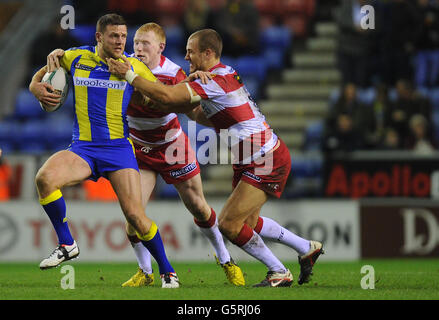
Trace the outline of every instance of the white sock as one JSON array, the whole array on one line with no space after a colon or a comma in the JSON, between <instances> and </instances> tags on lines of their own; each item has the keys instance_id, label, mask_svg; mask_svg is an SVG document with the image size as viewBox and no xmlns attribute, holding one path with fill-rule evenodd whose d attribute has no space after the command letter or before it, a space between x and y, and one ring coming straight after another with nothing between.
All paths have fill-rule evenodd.
<instances>
[{"instance_id":1,"label":"white sock","mask_svg":"<svg viewBox=\"0 0 439 320\"><path fill-rule=\"evenodd\" d=\"M143 270L144 273L151 274L153 273L151 262L151 257L150 253L140 240L139 242L135 243L131 242L139 267Z\"/></svg>"},{"instance_id":2,"label":"white sock","mask_svg":"<svg viewBox=\"0 0 439 320\"><path fill-rule=\"evenodd\" d=\"M230 261L231 259L230 255L224 243L224 240L222 235L218 227L218 221L216 220L214 225L211 227L203 228L205 227L199 227L199 228L203 234L207 237L214 248L215 251L219 261L222 265Z\"/></svg>"},{"instance_id":3,"label":"white sock","mask_svg":"<svg viewBox=\"0 0 439 320\"><path fill-rule=\"evenodd\" d=\"M249 254L266 265L269 271L281 272L285 272L286 270L285 266L282 263L271 251L265 244L262 239L257 233L253 231L253 236L248 242L241 246L242 249Z\"/></svg>"},{"instance_id":4,"label":"white sock","mask_svg":"<svg viewBox=\"0 0 439 320\"><path fill-rule=\"evenodd\" d=\"M278 223L270 218L264 217L259 217L264 220L262 227L259 233L259 235L265 238L279 242L288 246L292 248L297 251L299 255L302 255L309 251L310 247L310 241L302 238L293 233L287 229L283 227Z\"/></svg>"}]
</instances>

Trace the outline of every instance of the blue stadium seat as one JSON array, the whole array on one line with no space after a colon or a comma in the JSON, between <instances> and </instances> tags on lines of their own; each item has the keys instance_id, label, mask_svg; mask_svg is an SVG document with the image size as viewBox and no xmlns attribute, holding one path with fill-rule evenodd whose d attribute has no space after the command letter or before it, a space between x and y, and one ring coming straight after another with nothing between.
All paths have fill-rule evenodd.
<instances>
[{"instance_id":1,"label":"blue stadium seat","mask_svg":"<svg viewBox=\"0 0 439 320\"><path fill-rule=\"evenodd\" d=\"M329 105L331 109L336 103L339 98L340 94L340 90L339 88L335 88L330 92L329 97Z\"/></svg>"},{"instance_id":2,"label":"blue stadium seat","mask_svg":"<svg viewBox=\"0 0 439 320\"><path fill-rule=\"evenodd\" d=\"M89 45L91 46L96 45L95 34L96 30L96 26L97 25L79 24L75 25L75 29L70 30L72 36L76 38L81 45L82 46Z\"/></svg>"},{"instance_id":3,"label":"blue stadium seat","mask_svg":"<svg viewBox=\"0 0 439 320\"><path fill-rule=\"evenodd\" d=\"M318 158L310 158L306 157L302 158L298 157L298 158L293 157L292 162L292 174L294 178L313 178L318 177L322 174L323 163L322 159Z\"/></svg>"},{"instance_id":4,"label":"blue stadium seat","mask_svg":"<svg viewBox=\"0 0 439 320\"><path fill-rule=\"evenodd\" d=\"M46 140L47 128L45 122L40 120L30 120L22 123L16 133L16 146L17 150L24 153L33 154L41 154L47 150L46 144Z\"/></svg>"},{"instance_id":5,"label":"blue stadium seat","mask_svg":"<svg viewBox=\"0 0 439 320\"><path fill-rule=\"evenodd\" d=\"M43 142L39 142L35 141L34 142L22 143L18 144L18 151L29 154L34 155L39 155L43 153L47 152L47 150L46 146Z\"/></svg>"},{"instance_id":6,"label":"blue stadium seat","mask_svg":"<svg viewBox=\"0 0 439 320\"><path fill-rule=\"evenodd\" d=\"M375 101L376 95L376 91L374 87L371 87L367 88L363 88L365 89L358 88L357 91L357 97L359 101L360 102L364 104L370 105Z\"/></svg>"},{"instance_id":7,"label":"blue stadium seat","mask_svg":"<svg viewBox=\"0 0 439 320\"><path fill-rule=\"evenodd\" d=\"M251 76L256 77L260 81L264 81L265 79L267 68L266 62L262 56L242 56L236 59L234 67L237 72L242 76Z\"/></svg>"},{"instance_id":8,"label":"blue stadium seat","mask_svg":"<svg viewBox=\"0 0 439 320\"><path fill-rule=\"evenodd\" d=\"M8 154L14 152L16 148L15 143L8 141L0 141L0 149L2 150L2 154Z\"/></svg>"},{"instance_id":9,"label":"blue stadium seat","mask_svg":"<svg viewBox=\"0 0 439 320\"><path fill-rule=\"evenodd\" d=\"M179 195L176 189L173 184L168 184L164 183L160 189L159 194L158 192L159 197L164 198L178 198L179 196Z\"/></svg>"},{"instance_id":10,"label":"blue stadium seat","mask_svg":"<svg viewBox=\"0 0 439 320\"><path fill-rule=\"evenodd\" d=\"M289 28L282 26L271 26L261 31L260 39L260 43L263 48L280 48L284 50L291 46L292 40L292 34Z\"/></svg>"},{"instance_id":11,"label":"blue stadium seat","mask_svg":"<svg viewBox=\"0 0 439 320\"><path fill-rule=\"evenodd\" d=\"M284 67L285 63L284 58L285 60L285 51L281 48L266 48L263 52L263 56L265 60L267 63L267 67L271 69L277 69L275 70L281 69Z\"/></svg>"},{"instance_id":12,"label":"blue stadium seat","mask_svg":"<svg viewBox=\"0 0 439 320\"><path fill-rule=\"evenodd\" d=\"M50 133L47 129L48 129L45 121L37 120L29 120L24 122L20 125L20 129L16 132L17 141L20 145L30 143L36 142L45 144L47 140Z\"/></svg>"},{"instance_id":13,"label":"blue stadium seat","mask_svg":"<svg viewBox=\"0 0 439 320\"><path fill-rule=\"evenodd\" d=\"M263 52L262 54L267 63L268 68L276 69L280 69L284 67L284 59L287 49L291 46L292 42L292 34L289 28L282 26L271 26L261 31L260 42L261 48L263 48Z\"/></svg>"},{"instance_id":14,"label":"blue stadium seat","mask_svg":"<svg viewBox=\"0 0 439 320\"><path fill-rule=\"evenodd\" d=\"M323 120L319 120L311 123L308 125L305 131L305 138L304 149L307 150L319 150L321 146L321 142L323 138L324 127L324 123Z\"/></svg>"},{"instance_id":15,"label":"blue stadium seat","mask_svg":"<svg viewBox=\"0 0 439 320\"><path fill-rule=\"evenodd\" d=\"M45 116L45 112L42 109L38 101L28 89L22 88L18 93L16 98L14 114L14 117L20 119L35 118L39 118Z\"/></svg>"},{"instance_id":16,"label":"blue stadium seat","mask_svg":"<svg viewBox=\"0 0 439 320\"><path fill-rule=\"evenodd\" d=\"M430 99L432 106L433 110L439 110L439 88L434 89L430 90L428 95Z\"/></svg>"},{"instance_id":17,"label":"blue stadium seat","mask_svg":"<svg viewBox=\"0 0 439 320\"><path fill-rule=\"evenodd\" d=\"M3 120L0 124L0 144L14 144L17 139L17 134L20 127L19 123L15 121L11 121Z\"/></svg>"},{"instance_id":18,"label":"blue stadium seat","mask_svg":"<svg viewBox=\"0 0 439 320\"><path fill-rule=\"evenodd\" d=\"M221 57L221 63L225 65L230 66L234 68L235 68L235 65L236 59L230 56L225 55Z\"/></svg>"},{"instance_id":19,"label":"blue stadium seat","mask_svg":"<svg viewBox=\"0 0 439 320\"><path fill-rule=\"evenodd\" d=\"M65 149L71 142L72 138L73 118L69 117L62 114L55 115L49 116L45 123L47 129L47 133L43 136L49 149L59 148L61 145Z\"/></svg>"},{"instance_id":20,"label":"blue stadium seat","mask_svg":"<svg viewBox=\"0 0 439 320\"><path fill-rule=\"evenodd\" d=\"M182 28L178 25L175 25L171 26L165 27L166 39L166 47L170 48L171 49L176 49L181 50L181 48L185 45L184 41L185 41L184 37L184 32Z\"/></svg>"},{"instance_id":21,"label":"blue stadium seat","mask_svg":"<svg viewBox=\"0 0 439 320\"><path fill-rule=\"evenodd\" d=\"M439 141L439 109L433 109L432 116L433 130L434 138L437 140L435 141Z\"/></svg>"}]
</instances>

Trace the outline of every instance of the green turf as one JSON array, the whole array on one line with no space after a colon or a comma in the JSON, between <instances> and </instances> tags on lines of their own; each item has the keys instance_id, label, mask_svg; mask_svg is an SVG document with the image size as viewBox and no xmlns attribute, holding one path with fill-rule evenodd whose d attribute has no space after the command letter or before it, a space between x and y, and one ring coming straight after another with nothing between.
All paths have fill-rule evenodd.
<instances>
[{"instance_id":1,"label":"green turf","mask_svg":"<svg viewBox=\"0 0 439 320\"><path fill-rule=\"evenodd\" d=\"M119 286L137 270L134 263L127 264L91 263L72 262L68 264L74 267L75 275L75 290L62 290L61 285L62 274L60 268L40 271L37 263L0 263L0 300L11 299L114 299L181 300L191 299L200 300L255 300L268 299L281 300L304 299L398 299L439 299L439 259L425 259L421 260L368 260L356 262L319 263L315 266L314 275L310 283L300 286L296 283L299 268L296 261L285 264L293 271L295 282L291 288L252 288L251 285L261 281L265 275L265 267L259 263L241 263L247 283L245 287L234 287L227 282L222 270L213 263L173 263L181 282L181 288L174 290L160 289L160 281L156 272L156 282L153 287L131 288L123 288ZM360 272L362 265L372 265L375 270L376 285L374 290L365 290L361 288L361 278L365 275Z\"/></svg>"}]
</instances>

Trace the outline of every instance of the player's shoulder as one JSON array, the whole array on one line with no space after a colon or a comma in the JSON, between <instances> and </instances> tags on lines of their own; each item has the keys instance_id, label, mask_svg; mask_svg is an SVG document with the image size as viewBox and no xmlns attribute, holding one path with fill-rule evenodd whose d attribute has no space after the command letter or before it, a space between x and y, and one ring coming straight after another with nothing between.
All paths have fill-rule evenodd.
<instances>
[{"instance_id":1,"label":"player's shoulder","mask_svg":"<svg viewBox=\"0 0 439 320\"><path fill-rule=\"evenodd\" d=\"M78 47L72 47L66 50L65 51L65 52L74 53L78 53L78 54L85 51L88 52L94 53L95 51L95 47L91 46L82 46Z\"/></svg>"},{"instance_id":2,"label":"player's shoulder","mask_svg":"<svg viewBox=\"0 0 439 320\"><path fill-rule=\"evenodd\" d=\"M226 65L222 63L220 63L211 69L211 73L216 76L226 76L232 74L233 74L236 72L233 67Z\"/></svg>"},{"instance_id":3,"label":"player's shoulder","mask_svg":"<svg viewBox=\"0 0 439 320\"><path fill-rule=\"evenodd\" d=\"M149 70L148 66L145 64L138 58L133 55L126 55L126 57L127 59L135 70L136 72L140 70Z\"/></svg>"},{"instance_id":4,"label":"player's shoulder","mask_svg":"<svg viewBox=\"0 0 439 320\"><path fill-rule=\"evenodd\" d=\"M177 76L178 73L184 72L181 66L176 63L167 57L162 55L161 60L159 65L160 69L160 74L167 75L173 77Z\"/></svg>"},{"instance_id":5,"label":"player's shoulder","mask_svg":"<svg viewBox=\"0 0 439 320\"><path fill-rule=\"evenodd\" d=\"M146 68L146 66L140 59L135 56L133 55L135 54L125 54L126 57L129 62L133 65L141 65L141 64L145 66Z\"/></svg>"}]
</instances>

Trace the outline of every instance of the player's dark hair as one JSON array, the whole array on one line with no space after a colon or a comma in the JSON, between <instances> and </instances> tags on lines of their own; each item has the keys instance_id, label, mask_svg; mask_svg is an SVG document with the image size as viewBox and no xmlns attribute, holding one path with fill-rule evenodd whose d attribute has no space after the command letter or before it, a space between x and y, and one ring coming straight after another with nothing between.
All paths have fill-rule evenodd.
<instances>
[{"instance_id":1,"label":"player's dark hair","mask_svg":"<svg viewBox=\"0 0 439 320\"><path fill-rule=\"evenodd\" d=\"M127 25L127 24L125 20L122 16L112 13L114 14L107 14L99 18L96 25L96 31L99 32L104 33L108 25Z\"/></svg>"},{"instance_id":2,"label":"player's dark hair","mask_svg":"<svg viewBox=\"0 0 439 320\"><path fill-rule=\"evenodd\" d=\"M205 50L210 49L214 52L217 58L221 57L222 49L223 45L221 35L220 37L219 33L212 29L203 29L193 33L190 37L191 38L197 38L198 40L198 45L200 52L204 52Z\"/></svg>"}]
</instances>

